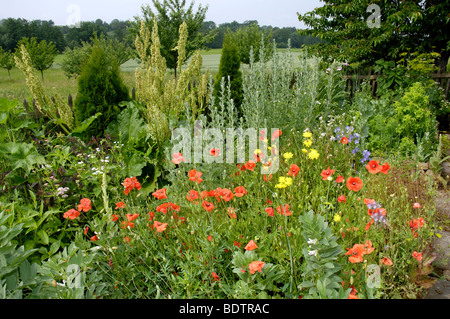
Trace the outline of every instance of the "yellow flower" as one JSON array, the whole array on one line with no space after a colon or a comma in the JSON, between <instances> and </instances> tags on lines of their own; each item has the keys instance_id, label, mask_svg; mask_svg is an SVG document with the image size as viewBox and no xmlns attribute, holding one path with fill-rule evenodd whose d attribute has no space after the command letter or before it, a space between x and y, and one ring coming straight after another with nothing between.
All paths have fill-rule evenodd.
<instances>
[{"instance_id":1,"label":"yellow flower","mask_svg":"<svg viewBox=\"0 0 450 319\"><path fill-rule=\"evenodd\" d=\"M333 218L333 221L337 223L341 220L341 216L339 214L335 214Z\"/></svg>"},{"instance_id":2,"label":"yellow flower","mask_svg":"<svg viewBox=\"0 0 450 319\"><path fill-rule=\"evenodd\" d=\"M303 133L303 137L306 138L311 138L312 137L312 133L307 131Z\"/></svg>"},{"instance_id":3,"label":"yellow flower","mask_svg":"<svg viewBox=\"0 0 450 319\"><path fill-rule=\"evenodd\" d=\"M312 140L310 139L303 141L303 145L307 147L310 147L312 144Z\"/></svg>"},{"instance_id":4,"label":"yellow flower","mask_svg":"<svg viewBox=\"0 0 450 319\"><path fill-rule=\"evenodd\" d=\"M313 159L317 159L319 157L319 153L314 149L311 149L310 153L308 154L308 158Z\"/></svg>"},{"instance_id":5,"label":"yellow flower","mask_svg":"<svg viewBox=\"0 0 450 319\"><path fill-rule=\"evenodd\" d=\"M292 158L293 156L294 155L290 152L286 152L288 153L284 153L283 156L286 160L288 160Z\"/></svg>"},{"instance_id":6,"label":"yellow flower","mask_svg":"<svg viewBox=\"0 0 450 319\"><path fill-rule=\"evenodd\" d=\"M308 153L308 150L304 148L300 151L303 151L301 152L305 154Z\"/></svg>"},{"instance_id":7,"label":"yellow flower","mask_svg":"<svg viewBox=\"0 0 450 319\"><path fill-rule=\"evenodd\" d=\"M291 177L287 177L281 176L278 181L279 183L275 185L275 188L286 188L286 187L291 185L293 181Z\"/></svg>"},{"instance_id":8,"label":"yellow flower","mask_svg":"<svg viewBox=\"0 0 450 319\"><path fill-rule=\"evenodd\" d=\"M261 152L261 150L260 149L256 149L254 152L254 154L260 154Z\"/></svg>"}]
</instances>

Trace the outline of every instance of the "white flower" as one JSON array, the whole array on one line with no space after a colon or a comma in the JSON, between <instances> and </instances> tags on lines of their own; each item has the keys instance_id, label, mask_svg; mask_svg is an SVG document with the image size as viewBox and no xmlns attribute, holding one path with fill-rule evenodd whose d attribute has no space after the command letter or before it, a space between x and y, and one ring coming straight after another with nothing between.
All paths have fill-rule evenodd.
<instances>
[{"instance_id":1,"label":"white flower","mask_svg":"<svg viewBox=\"0 0 450 319\"><path fill-rule=\"evenodd\" d=\"M313 251L308 251L308 254L311 256L317 256L318 250L311 250Z\"/></svg>"},{"instance_id":2,"label":"white flower","mask_svg":"<svg viewBox=\"0 0 450 319\"><path fill-rule=\"evenodd\" d=\"M312 239L308 238L307 244L309 245L313 245L317 244L318 239L317 241L317 239Z\"/></svg>"}]
</instances>

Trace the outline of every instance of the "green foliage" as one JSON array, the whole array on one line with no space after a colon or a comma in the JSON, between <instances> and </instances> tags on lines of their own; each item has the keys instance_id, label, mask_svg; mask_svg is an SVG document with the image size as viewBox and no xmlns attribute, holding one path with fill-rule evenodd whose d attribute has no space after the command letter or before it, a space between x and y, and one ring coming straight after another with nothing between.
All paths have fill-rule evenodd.
<instances>
[{"instance_id":1,"label":"green foliage","mask_svg":"<svg viewBox=\"0 0 450 319\"><path fill-rule=\"evenodd\" d=\"M338 261L338 257L344 253L340 246L336 241L337 237L332 234L332 231L325 220L324 216L320 215L315 216L312 210L298 217L302 228L302 235L308 246L303 248L302 251L305 262L302 273L303 280L298 289L307 288L308 293L306 297L312 298L327 299L347 298L351 289L344 290L342 286L342 280L338 274L342 268L341 264Z\"/></svg>"},{"instance_id":2,"label":"green foliage","mask_svg":"<svg viewBox=\"0 0 450 319\"><path fill-rule=\"evenodd\" d=\"M351 2L339 0L326 1L322 6L317 7L313 11L298 15L299 20L305 23L309 28L300 31L300 35L309 35L319 37L323 42L315 45L315 51L325 59L336 59L360 65L369 66L375 61L381 58L388 60L397 59L402 52L411 52L415 51L426 52L436 51L442 55L438 64L444 73L450 53L447 46L448 39L447 32L449 20L446 14L450 8L449 1L379 1L375 2L367 0L355 2ZM377 22L376 11L369 9L369 4L376 4L379 8L379 26L374 26L370 23Z\"/></svg>"},{"instance_id":3,"label":"green foliage","mask_svg":"<svg viewBox=\"0 0 450 319\"><path fill-rule=\"evenodd\" d=\"M188 36L186 45L184 61L187 61L196 51L204 46L204 44L212 39L213 34L203 35L198 32L202 26L208 7L199 6L196 12L194 9L194 2L191 2L186 8L186 0L166 0L162 1L156 0L151 0L156 10L155 13L149 5L142 6L142 15L148 29L151 34L153 26L153 18L156 17L159 31L158 34L161 45L161 55L164 57L167 67L174 70L176 77L177 72L178 52L176 49L180 35L180 27L184 21L187 24ZM139 20L129 30L134 36L138 36L141 25ZM150 52L150 45L146 50Z\"/></svg>"},{"instance_id":4,"label":"green foliage","mask_svg":"<svg viewBox=\"0 0 450 319\"><path fill-rule=\"evenodd\" d=\"M221 90L222 82L221 84L222 78L229 85L231 92L230 96L239 111L242 100L242 74L240 70L240 61L238 49L236 44L233 40L231 33L228 33L225 37L220 61L219 70L215 77L214 88L214 94L216 98L220 95L218 94L224 95L225 93L223 89Z\"/></svg>"},{"instance_id":5,"label":"green foliage","mask_svg":"<svg viewBox=\"0 0 450 319\"><path fill-rule=\"evenodd\" d=\"M30 56L31 61L33 68L41 72L42 81L44 79L43 72L51 67L58 52L54 44L50 42L51 43L47 43L44 39L38 43L35 37L30 38L23 38L18 44L16 50L16 54L20 59L21 57L20 47L23 43Z\"/></svg>"},{"instance_id":6,"label":"green foliage","mask_svg":"<svg viewBox=\"0 0 450 319\"><path fill-rule=\"evenodd\" d=\"M90 117L98 113L102 114L94 120L85 133L85 136L102 136L109 123L115 119L120 110L118 104L129 99L128 90L122 80L117 62L107 55L104 49L99 46L95 46L92 50L91 56L84 66L81 74L78 79L78 93L74 102L75 120L76 125L78 125Z\"/></svg>"},{"instance_id":7,"label":"green foliage","mask_svg":"<svg viewBox=\"0 0 450 319\"><path fill-rule=\"evenodd\" d=\"M256 52L264 51L262 55L255 54L253 58L253 62L259 62L261 57L266 57L270 57L273 51L273 46L271 46L271 38L272 36L270 31L268 32L260 29L258 25L256 24L247 25L242 28L239 28L233 36L232 41L236 44L239 53L240 61L245 64L250 64L250 57L251 51Z\"/></svg>"},{"instance_id":8,"label":"green foliage","mask_svg":"<svg viewBox=\"0 0 450 319\"><path fill-rule=\"evenodd\" d=\"M15 65L14 58L14 57L12 53L8 51L3 50L2 46L1 48L0 46L0 66L1 68L5 68L8 72L8 75L11 80L10 71Z\"/></svg>"},{"instance_id":9,"label":"green foliage","mask_svg":"<svg viewBox=\"0 0 450 319\"><path fill-rule=\"evenodd\" d=\"M98 38L91 39L91 42L82 42L82 46L76 47L72 49L67 47L64 53L64 57L61 63L61 66L64 71L64 74L69 78L77 78L81 73L84 65L88 60L94 46L99 46L103 48L107 56L112 59L115 59L120 66L131 58L133 54L132 50L125 43L115 39L108 38L103 35Z\"/></svg>"}]
</instances>

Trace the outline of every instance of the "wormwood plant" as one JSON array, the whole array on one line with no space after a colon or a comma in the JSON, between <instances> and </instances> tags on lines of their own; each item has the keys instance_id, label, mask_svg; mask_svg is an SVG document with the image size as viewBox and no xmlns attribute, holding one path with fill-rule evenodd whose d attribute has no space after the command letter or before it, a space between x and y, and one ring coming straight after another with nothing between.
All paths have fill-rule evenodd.
<instances>
[{"instance_id":1,"label":"wormwood plant","mask_svg":"<svg viewBox=\"0 0 450 319\"><path fill-rule=\"evenodd\" d=\"M207 93L208 89L209 71L201 75L202 58L200 50L195 53L186 68L182 69L186 56L186 46L188 34L186 22L182 24L179 30L180 35L177 46L178 56L177 69L180 76L176 79L167 77L167 71L166 62L160 51L157 21L155 17L151 35L142 20L139 34L136 38L135 43L138 54L141 61L141 69L136 69L135 75L137 94L137 99L144 105L145 111L144 119L148 123L152 137L160 145L171 137L170 126L182 120L185 110L193 120L198 117L206 105L208 97ZM146 50L151 42L150 53ZM196 88L193 83L198 84Z\"/></svg>"}]
</instances>

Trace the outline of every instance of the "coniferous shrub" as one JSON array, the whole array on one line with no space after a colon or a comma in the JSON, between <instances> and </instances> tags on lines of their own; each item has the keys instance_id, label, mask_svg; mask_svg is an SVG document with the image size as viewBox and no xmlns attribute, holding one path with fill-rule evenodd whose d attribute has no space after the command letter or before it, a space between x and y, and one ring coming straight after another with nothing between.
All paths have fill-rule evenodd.
<instances>
[{"instance_id":1,"label":"coniferous shrub","mask_svg":"<svg viewBox=\"0 0 450 319\"><path fill-rule=\"evenodd\" d=\"M74 103L75 115L75 119L77 126L85 120L97 113L101 113L89 127L85 133L89 139L92 136L99 137L103 136L105 130L110 122L116 118L120 111L119 103L123 101L129 101L129 95L128 90L121 77L119 67L116 60L107 55L104 49L99 46L94 46L88 61L86 62L78 79L78 93Z\"/></svg>"},{"instance_id":2,"label":"coniferous shrub","mask_svg":"<svg viewBox=\"0 0 450 319\"><path fill-rule=\"evenodd\" d=\"M229 31L225 36L222 51L218 72L215 79L214 88L214 94L216 98L222 95L221 81L224 77L226 87L228 84L228 78L229 76L231 97L238 110L240 110L240 106L243 98L242 81L242 75L240 68L241 62L237 45L233 41L232 35Z\"/></svg>"}]
</instances>

